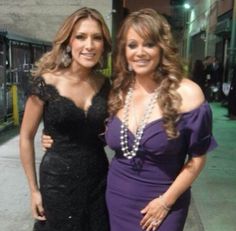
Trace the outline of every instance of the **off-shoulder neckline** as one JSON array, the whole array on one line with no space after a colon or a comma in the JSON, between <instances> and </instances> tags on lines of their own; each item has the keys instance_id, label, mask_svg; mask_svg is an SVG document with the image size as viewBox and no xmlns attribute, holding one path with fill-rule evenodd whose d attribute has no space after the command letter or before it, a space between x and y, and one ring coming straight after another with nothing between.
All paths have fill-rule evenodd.
<instances>
[{"instance_id":1,"label":"off-shoulder neckline","mask_svg":"<svg viewBox=\"0 0 236 231\"><path fill-rule=\"evenodd\" d=\"M181 112L180 115L187 115L199 110L201 108L208 105L208 103L206 100L201 103L201 104L194 108L190 110L185 112Z\"/></svg>"},{"instance_id":2,"label":"off-shoulder neckline","mask_svg":"<svg viewBox=\"0 0 236 231\"><path fill-rule=\"evenodd\" d=\"M192 109L188 111L179 113L181 116L181 117L187 115L191 114L199 110L203 107L209 105L207 101L202 102L199 106L196 106L198 107ZM160 117L150 122L151 123L156 121L164 119L162 118L164 117ZM112 117L116 117L120 120L121 119L117 116L115 115Z\"/></svg>"},{"instance_id":3,"label":"off-shoulder neckline","mask_svg":"<svg viewBox=\"0 0 236 231\"><path fill-rule=\"evenodd\" d=\"M56 86L52 84L48 83L46 83L45 79L41 76L40 76L36 77L36 78L43 82L44 85L49 87L53 89L56 93L59 96L64 99L65 99L73 104L76 109L77 107L77 109L82 111L86 115L90 109L93 104L94 100L103 90L107 85L109 83L107 79L104 80L104 82L97 92L93 95L91 99L91 103L87 109L86 110L83 108L77 105L74 100L69 97L62 95L60 93Z\"/></svg>"},{"instance_id":4,"label":"off-shoulder neckline","mask_svg":"<svg viewBox=\"0 0 236 231\"><path fill-rule=\"evenodd\" d=\"M181 121L181 120L183 117L191 115L201 109L201 108L209 105L207 101L205 101L200 104L200 105L193 109L189 111L180 113L181 116L179 121ZM163 121L163 117L161 117L156 119L152 121L151 121L146 125L145 129L146 129L154 124L159 123ZM118 116L115 115L111 117L114 118L121 123L122 123L122 121ZM133 134L130 129L128 129L131 134Z\"/></svg>"}]
</instances>

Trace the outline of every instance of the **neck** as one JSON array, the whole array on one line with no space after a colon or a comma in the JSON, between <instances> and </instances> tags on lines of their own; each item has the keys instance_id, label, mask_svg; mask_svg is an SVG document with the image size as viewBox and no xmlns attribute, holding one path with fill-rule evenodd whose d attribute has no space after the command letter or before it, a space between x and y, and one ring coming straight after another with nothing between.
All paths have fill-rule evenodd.
<instances>
[{"instance_id":1,"label":"neck","mask_svg":"<svg viewBox=\"0 0 236 231\"><path fill-rule=\"evenodd\" d=\"M153 92L158 86L156 82L154 81L152 77L148 76L147 77L143 76L135 76L135 82L134 87L135 89L145 91L147 93L153 93Z\"/></svg>"},{"instance_id":2,"label":"neck","mask_svg":"<svg viewBox=\"0 0 236 231\"><path fill-rule=\"evenodd\" d=\"M79 81L77 82L83 81L87 81L89 80L92 73L92 69L85 68L78 65L73 65L73 64L67 69L66 73L67 71L69 78L75 81Z\"/></svg>"}]
</instances>

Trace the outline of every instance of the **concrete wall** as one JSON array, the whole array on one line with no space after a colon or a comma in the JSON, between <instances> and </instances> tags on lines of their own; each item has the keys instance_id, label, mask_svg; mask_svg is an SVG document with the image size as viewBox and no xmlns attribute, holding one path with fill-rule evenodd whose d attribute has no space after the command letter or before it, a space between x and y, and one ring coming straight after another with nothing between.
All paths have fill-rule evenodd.
<instances>
[{"instance_id":1,"label":"concrete wall","mask_svg":"<svg viewBox=\"0 0 236 231\"><path fill-rule=\"evenodd\" d=\"M0 28L3 28L27 37L48 41L52 41L56 32L64 19L69 15L79 8L85 6L91 7L95 8L101 12L105 19L110 29L111 29L111 19L110 15L112 7L112 0L9 0L0 0Z\"/></svg>"}]
</instances>

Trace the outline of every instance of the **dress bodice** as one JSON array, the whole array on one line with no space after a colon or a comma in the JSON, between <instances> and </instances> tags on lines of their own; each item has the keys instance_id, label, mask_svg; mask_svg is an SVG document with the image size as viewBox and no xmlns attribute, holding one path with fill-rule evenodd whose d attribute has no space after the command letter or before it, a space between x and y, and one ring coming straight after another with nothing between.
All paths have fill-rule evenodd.
<instances>
[{"instance_id":1,"label":"dress bodice","mask_svg":"<svg viewBox=\"0 0 236 231\"><path fill-rule=\"evenodd\" d=\"M216 143L212 135L212 113L208 103L205 102L197 108L191 111L182 114L177 126L180 135L174 139L168 139L163 126L163 122L162 118L153 121L146 125L141 139L137 157L141 157L148 160L163 159L172 160L175 162L180 160L181 166L184 161L187 154L193 156L202 155L214 148ZM120 140L120 132L121 122L119 118L115 116L110 118L107 126L106 135L106 141L110 148L116 151L116 157L119 158L124 159L121 149ZM128 131L128 145L131 149L134 139L134 134L130 131Z\"/></svg>"},{"instance_id":2,"label":"dress bodice","mask_svg":"<svg viewBox=\"0 0 236 231\"><path fill-rule=\"evenodd\" d=\"M104 132L105 120L108 116L107 109L107 101L110 85L107 79L99 91L93 96L91 105L87 112L80 108L70 99L61 95L55 86L46 83L42 77L33 78L28 91L28 95L34 95L44 102L43 112L44 132L50 135L54 141L51 148L48 148L42 158L39 171L40 189L44 206L45 214L48 220L36 222L34 230L41 231L64 230L62 231L83 230L90 230L91 227L97 227L92 230L108 230L109 225L104 198L108 168L108 161L104 149L104 141L98 137ZM90 220L90 216L95 218Z\"/></svg>"},{"instance_id":3,"label":"dress bodice","mask_svg":"<svg viewBox=\"0 0 236 231\"><path fill-rule=\"evenodd\" d=\"M44 103L43 119L44 125L44 133L48 134L52 136L56 143L59 142L61 147L65 144L67 146L79 145L83 144L87 145L89 144L100 145L103 141L99 138L99 134L104 133L105 120L108 116L107 109L107 100L108 94L110 87L109 81L107 79L99 91L93 96L91 105L86 112L81 108L77 107L75 103L70 99L59 94L59 92L55 86L46 83L42 77L38 77L32 79L28 93L30 95L35 95L39 97Z\"/></svg>"},{"instance_id":4,"label":"dress bodice","mask_svg":"<svg viewBox=\"0 0 236 231\"><path fill-rule=\"evenodd\" d=\"M179 132L179 137L172 139L168 139L166 132L163 126L163 119L158 119L148 123L144 129L136 156L131 159L124 157L121 148L120 140L121 122L119 118L114 116L109 119L105 135L107 143L111 149L115 150L115 155L111 162L108 175L106 199L109 211L109 218L111 222L111 229L115 231L124 230L141 231L140 221L144 218L140 211L145 208L155 198L165 193L173 183L183 168L185 162L186 156L192 157L202 155L211 150L217 145L212 135L212 115L211 110L207 102L205 102L197 108L189 112L182 114L180 119L177 124L177 128ZM170 212L158 228L158 230L183 230L184 222L186 218L189 204L190 204L190 188L187 188L176 201L172 207ZM127 135L129 150L133 145L135 136L128 130Z\"/></svg>"}]
</instances>

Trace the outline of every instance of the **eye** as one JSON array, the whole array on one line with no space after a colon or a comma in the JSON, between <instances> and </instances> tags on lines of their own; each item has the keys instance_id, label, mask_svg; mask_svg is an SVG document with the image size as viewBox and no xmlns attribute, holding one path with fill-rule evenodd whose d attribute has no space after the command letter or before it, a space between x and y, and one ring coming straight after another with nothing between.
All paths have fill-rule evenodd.
<instances>
[{"instance_id":1,"label":"eye","mask_svg":"<svg viewBox=\"0 0 236 231\"><path fill-rule=\"evenodd\" d=\"M131 49L135 49L137 46L137 44L135 43L130 43L126 45Z\"/></svg>"},{"instance_id":2,"label":"eye","mask_svg":"<svg viewBox=\"0 0 236 231\"><path fill-rule=\"evenodd\" d=\"M103 40L103 36L101 35L95 35L94 38L94 40L100 41Z\"/></svg>"},{"instance_id":3,"label":"eye","mask_svg":"<svg viewBox=\"0 0 236 231\"><path fill-rule=\"evenodd\" d=\"M76 39L80 40L84 40L85 39L85 35L79 34L81 35L76 35Z\"/></svg>"},{"instance_id":4,"label":"eye","mask_svg":"<svg viewBox=\"0 0 236 231\"><path fill-rule=\"evenodd\" d=\"M152 48L156 46L156 44L154 42L151 41L147 42L143 45L149 48Z\"/></svg>"}]
</instances>

